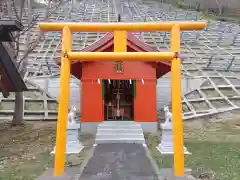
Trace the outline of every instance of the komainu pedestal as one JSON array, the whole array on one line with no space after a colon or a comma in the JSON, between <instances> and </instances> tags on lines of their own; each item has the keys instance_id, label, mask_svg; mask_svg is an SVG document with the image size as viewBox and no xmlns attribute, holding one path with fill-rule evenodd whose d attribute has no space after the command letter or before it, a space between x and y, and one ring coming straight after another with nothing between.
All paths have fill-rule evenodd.
<instances>
[{"instance_id":1,"label":"komainu pedestal","mask_svg":"<svg viewBox=\"0 0 240 180\"><path fill-rule=\"evenodd\" d=\"M75 122L74 120L73 122L69 123L68 121L67 134L66 150L66 154L77 154L81 152L84 147L80 141L79 141L78 137L78 133L80 128L80 124ZM51 154L55 154L55 150L56 146L53 151L52 150Z\"/></svg>"},{"instance_id":2,"label":"komainu pedestal","mask_svg":"<svg viewBox=\"0 0 240 180\"><path fill-rule=\"evenodd\" d=\"M172 122L169 122L161 124L162 132L162 136L160 140L160 144L157 146L157 150L162 154L174 154L173 143L173 139L172 126ZM184 154L190 154L192 153L188 152L186 147L184 145Z\"/></svg>"}]
</instances>

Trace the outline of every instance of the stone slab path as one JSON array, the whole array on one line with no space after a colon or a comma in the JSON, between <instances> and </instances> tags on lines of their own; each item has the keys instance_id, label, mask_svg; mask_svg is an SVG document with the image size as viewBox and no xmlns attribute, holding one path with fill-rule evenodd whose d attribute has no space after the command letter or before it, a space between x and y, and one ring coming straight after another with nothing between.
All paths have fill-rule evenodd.
<instances>
[{"instance_id":1,"label":"stone slab path","mask_svg":"<svg viewBox=\"0 0 240 180\"><path fill-rule=\"evenodd\" d=\"M146 155L146 153L142 144L126 144L120 143L118 144L101 144L96 146L93 156L88 162L83 171L79 179L80 180L158 180L157 176L149 160Z\"/></svg>"},{"instance_id":2,"label":"stone slab path","mask_svg":"<svg viewBox=\"0 0 240 180\"><path fill-rule=\"evenodd\" d=\"M35 180L196 180L190 174L192 172L186 169L184 177L175 177L172 169L168 169L154 170L154 163L151 163L150 159L149 159L145 149L142 144L133 144L116 143L112 144L101 144L96 146L90 156L86 157L86 161L82 165L81 167L66 167L64 175L60 177L53 177L53 168L49 169L45 172L38 178ZM157 177L156 171L159 175Z\"/></svg>"}]
</instances>

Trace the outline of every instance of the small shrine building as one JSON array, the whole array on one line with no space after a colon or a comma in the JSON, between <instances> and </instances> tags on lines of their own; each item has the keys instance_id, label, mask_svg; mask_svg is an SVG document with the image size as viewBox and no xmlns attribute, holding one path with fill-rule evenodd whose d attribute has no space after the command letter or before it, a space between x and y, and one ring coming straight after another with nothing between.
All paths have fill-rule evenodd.
<instances>
[{"instance_id":1,"label":"small shrine building","mask_svg":"<svg viewBox=\"0 0 240 180\"><path fill-rule=\"evenodd\" d=\"M134 121L142 124L143 130L146 132L155 132L157 129L156 95L156 80L170 71L170 62L149 62L133 61L113 62L105 61L83 62L85 60L81 61L72 62L71 67L71 74L82 81L81 121L82 132L92 132L96 131L97 125L102 122L107 121ZM81 50L81 52L114 52L114 33L108 33L99 40L87 47ZM127 33L127 52L156 52L157 50L151 47L137 38L133 33Z\"/></svg>"}]
</instances>

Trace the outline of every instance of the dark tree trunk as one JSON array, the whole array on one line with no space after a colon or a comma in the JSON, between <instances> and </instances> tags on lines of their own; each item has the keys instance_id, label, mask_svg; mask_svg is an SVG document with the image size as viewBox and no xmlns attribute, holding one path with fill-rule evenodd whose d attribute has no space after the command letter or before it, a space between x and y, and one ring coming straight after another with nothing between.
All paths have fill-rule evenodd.
<instances>
[{"instance_id":1,"label":"dark tree trunk","mask_svg":"<svg viewBox=\"0 0 240 180\"><path fill-rule=\"evenodd\" d=\"M15 103L14 114L13 118L12 123L13 126L17 126L23 124L24 109L23 104L23 92L16 92L15 95Z\"/></svg>"},{"instance_id":2,"label":"dark tree trunk","mask_svg":"<svg viewBox=\"0 0 240 180\"><path fill-rule=\"evenodd\" d=\"M23 92L16 92L15 95L15 103L14 114L12 122L12 125L19 125L23 124L24 118L24 99ZM28 55L37 45L38 44L43 33L40 31L36 39L35 41L34 39L34 45L30 45L31 38L30 34L27 34L26 46L26 50L22 58L23 61L21 63L21 57L19 66L20 73L23 79L24 79L25 74L27 65L28 63ZM15 13L20 22L22 21L23 12L25 0L20 0L22 1L16 0L14 1L16 2L20 2L20 13L19 17L16 13L16 9L15 8ZM32 8L32 0L28 0L28 18L29 24L32 20L33 11ZM51 14L49 12L51 8L51 0L48 0L47 8L45 12L44 19L45 21ZM20 36L18 34L17 46L17 56L19 56L19 38ZM55 9L52 10L53 13L60 5L60 3L59 2ZM29 47L32 46L31 48Z\"/></svg>"},{"instance_id":3,"label":"dark tree trunk","mask_svg":"<svg viewBox=\"0 0 240 180\"><path fill-rule=\"evenodd\" d=\"M23 124L24 109L23 104L24 104L23 101L24 100L23 96L23 92L15 92L15 102L14 113L12 121L12 125L15 126ZM15 10L16 16L19 21L22 22L22 18L24 9L24 6L25 0L18 1L20 4L20 13L18 16L16 9ZM16 46L16 55L18 58L19 54L19 41L20 36L18 33L18 36ZM25 73L24 70L25 70L23 66L20 71L21 77L23 78ZM13 2L16 3L17 1ZM16 4L15 5L16 7Z\"/></svg>"}]
</instances>

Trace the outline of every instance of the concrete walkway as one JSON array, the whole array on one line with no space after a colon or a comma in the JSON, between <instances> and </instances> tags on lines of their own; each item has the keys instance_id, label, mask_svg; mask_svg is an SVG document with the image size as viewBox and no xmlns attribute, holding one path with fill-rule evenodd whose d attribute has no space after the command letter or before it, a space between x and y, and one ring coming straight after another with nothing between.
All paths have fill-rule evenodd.
<instances>
[{"instance_id":1,"label":"concrete walkway","mask_svg":"<svg viewBox=\"0 0 240 180\"><path fill-rule=\"evenodd\" d=\"M158 180L157 176L149 160L146 155L146 153L142 144L124 144L118 143L120 144L101 144L96 146L93 156L88 162L81 174L79 180L137 180Z\"/></svg>"},{"instance_id":2,"label":"concrete walkway","mask_svg":"<svg viewBox=\"0 0 240 180\"><path fill-rule=\"evenodd\" d=\"M187 170L184 177L174 177L172 169L164 169L158 170L158 169L149 155L149 151L146 152L146 148L142 144L114 143L112 144L100 144L93 148L89 156L85 158L85 160L80 167L69 167L65 168L65 174L60 177L53 177L53 169L49 169L38 178L35 180L195 180Z\"/></svg>"}]
</instances>

